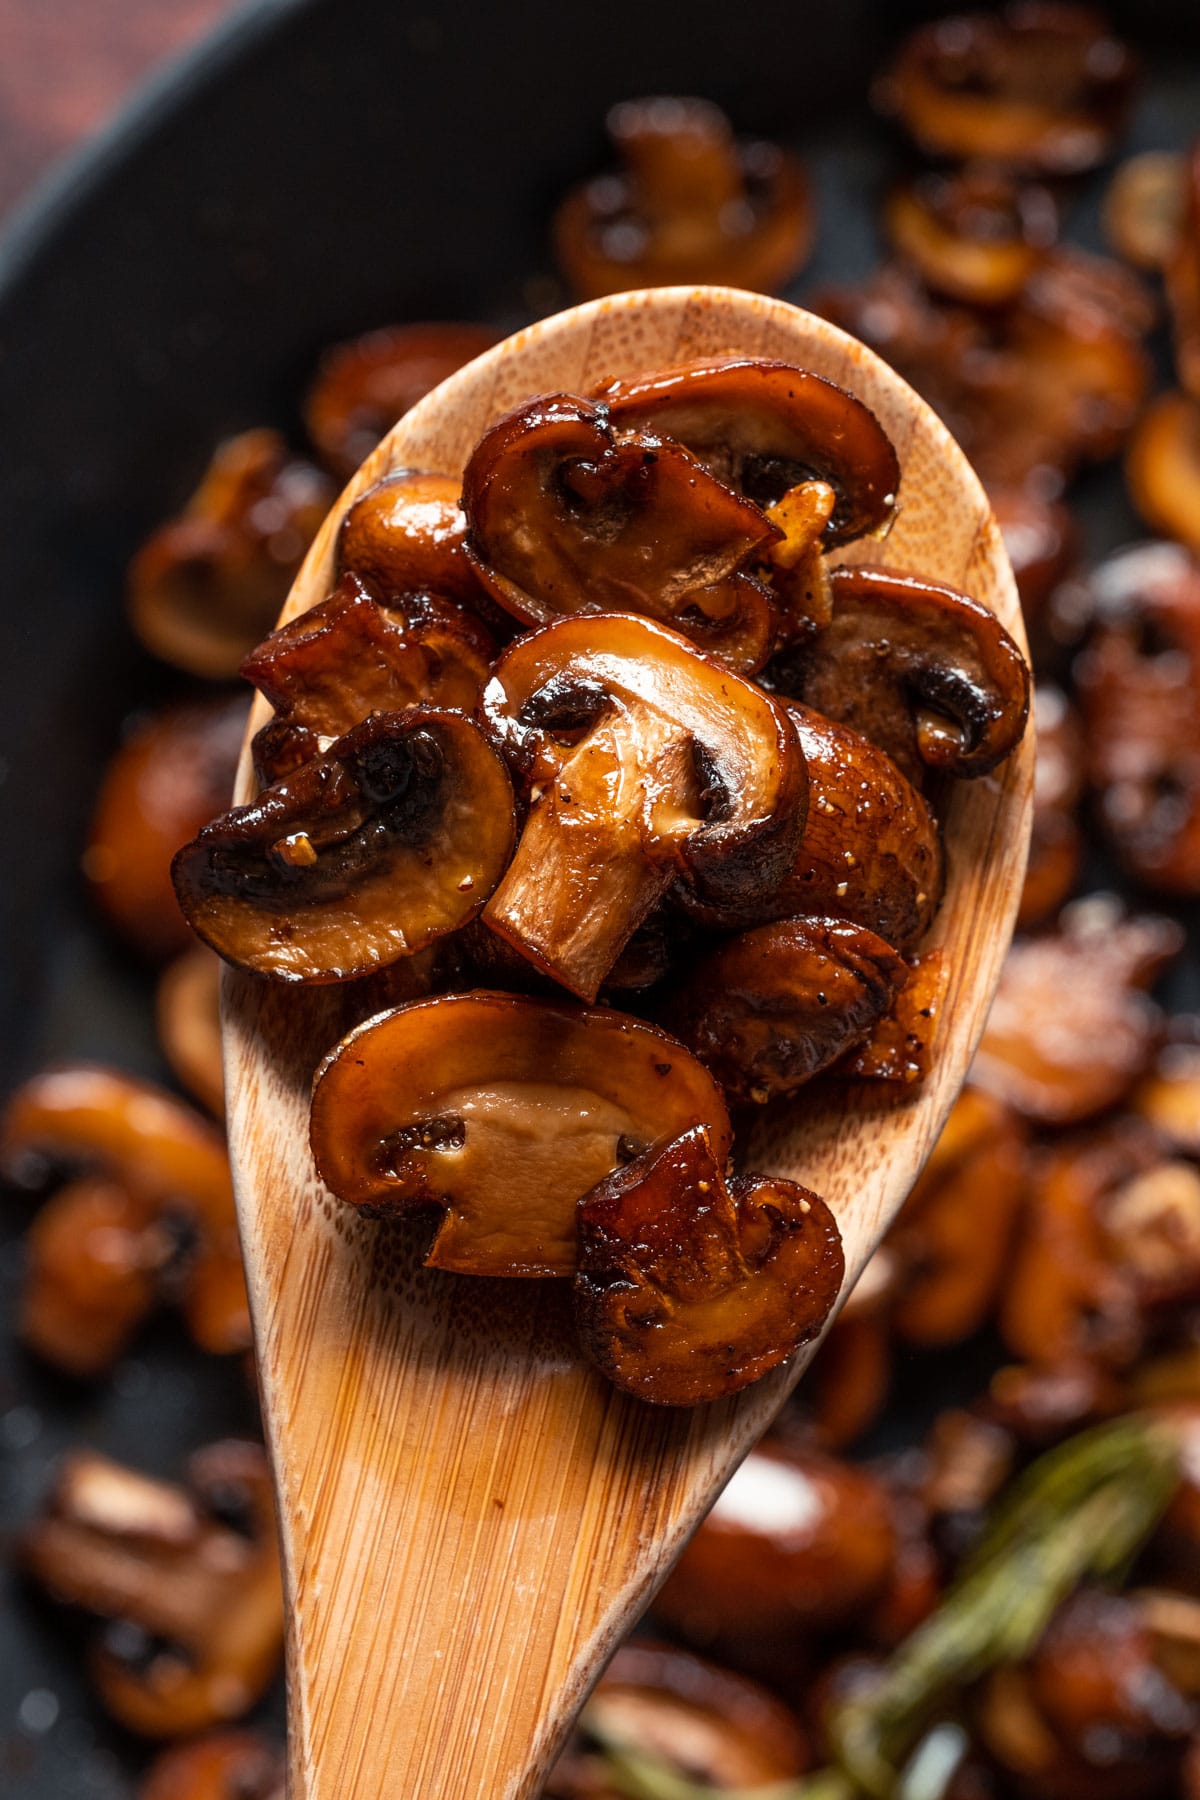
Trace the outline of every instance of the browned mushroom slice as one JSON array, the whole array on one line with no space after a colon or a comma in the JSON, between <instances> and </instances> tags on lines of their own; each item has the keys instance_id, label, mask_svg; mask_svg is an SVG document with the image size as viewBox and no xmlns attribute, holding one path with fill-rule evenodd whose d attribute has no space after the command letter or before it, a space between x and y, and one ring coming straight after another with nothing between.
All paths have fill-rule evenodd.
<instances>
[{"instance_id":1,"label":"browned mushroom slice","mask_svg":"<svg viewBox=\"0 0 1200 1800\"><path fill-rule=\"evenodd\" d=\"M678 1647L636 1641L619 1648L581 1716L568 1747L548 1777L544 1800L617 1800L602 1747L617 1743L629 1752L647 1754L693 1784L700 1781L718 1791L747 1791L795 1779L808 1765L806 1742L797 1720L772 1694L745 1678L703 1661Z\"/></svg>"},{"instance_id":2,"label":"browned mushroom slice","mask_svg":"<svg viewBox=\"0 0 1200 1800\"><path fill-rule=\"evenodd\" d=\"M581 1195L656 1139L704 1121L721 1160L729 1154L731 1131L723 1099L712 1078L680 1043L653 1027L609 1009L591 1010L497 993L475 992L416 1002L370 1020L341 1042L317 1071L312 1104L312 1145L320 1178L345 1202L385 1216L438 1206L446 1209L426 1264L468 1274L528 1276L571 1275L577 1266L576 1205Z\"/></svg>"},{"instance_id":3,"label":"browned mushroom slice","mask_svg":"<svg viewBox=\"0 0 1200 1800\"><path fill-rule=\"evenodd\" d=\"M1131 498L1139 513L1152 528L1187 545L1195 553L1200 555L1200 399L1178 391L1158 395L1149 405L1136 426L1127 452L1126 473Z\"/></svg>"},{"instance_id":4,"label":"browned mushroom slice","mask_svg":"<svg viewBox=\"0 0 1200 1800\"><path fill-rule=\"evenodd\" d=\"M884 208L884 225L896 252L911 263L929 287L953 299L981 306L1001 305L1015 298L1057 235L1058 219L1054 199L1045 187L1015 181L993 167L970 166L950 173L928 172L893 190Z\"/></svg>"},{"instance_id":5,"label":"browned mushroom slice","mask_svg":"<svg viewBox=\"0 0 1200 1800\"><path fill-rule=\"evenodd\" d=\"M579 186L567 196L556 214L554 230L556 258L578 296L585 299L645 286L711 281L774 293L796 273L807 257L812 235L812 211L807 181L797 160L770 142L735 140L727 117L707 100L663 96L626 101L611 109L606 125L624 168Z\"/></svg>"},{"instance_id":6,"label":"browned mushroom slice","mask_svg":"<svg viewBox=\"0 0 1200 1800\"><path fill-rule=\"evenodd\" d=\"M1160 273L1176 254L1182 230L1188 195L1188 172L1185 158L1177 152L1157 151L1142 152L1125 159L1114 172L1104 201L1103 222L1107 238L1119 255L1140 268Z\"/></svg>"},{"instance_id":7,"label":"browned mushroom slice","mask_svg":"<svg viewBox=\"0 0 1200 1800\"><path fill-rule=\"evenodd\" d=\"M149 1767L138 1790L137 1800L284 1800L285 1786L284 1758L281 1749L257 1731L228 1729L212 1731L192 1742L163 1751Z\"/></svg>"},{"instance_id":8,"label":"browned mushroom slice","mask_svg":"<svg viewBox=\"0 0 1200 1800\"><path fill-rule=\"evenodd\" d=\"M1010 952L972 1072L972 1081L1001 1097L1035 1123L1058 1126L1085 1121L1121 1100L1148 1064L1161 1034L1161 1015L1144 992L1179 951L1185 939L1180 925L1153 915L1128 915L1110 896L1096 895L1065 908L1055 933L1018 941Z\"/></svg>"},{"instance_id":9,"label":"browned mushroom slice","mask_svg":"<svg viewBox=\"0 0 1200 1800\"><path fill-rule=\"evenodd\" d=\"M910 971L902 958L880 938L858 926L834 919L800 918L769 924L732 938L696 962L667 1005L666 1021L719 1079L731 1098L761 1102L793 1092L846 1052L889 1010Z\"/></svg>"},{"instance_id":10,"label":"browned mushroom slice","mask_svg":"<svg viewBox=\"0 0 1200 1800\"><path fill-rule=\"evenodd\" d=\"M344 575L328 598L268 636L244 661L240 671L275 707L277 718L255 737L255 767L282 777L374 712L396 712L419 705L473 712L486 682L493 645L480 623L432 596L417 596L385 610L355 575Z\"/></svg>"},{"instance_id":11,"label":"browned mushroom slice","mask_svg":"<svg viewBox=\"0 0 1200 1800\"><path fill-rule=\"evenodd\" d=\"M32 1340L51 1359L80 1373L95 1373L109 1359L101 1356L100 1335L105 1335L114 1356L143 1312L163 1297L179 1302L195 1341L206 1351L224 1353L246 1349L250 1333L228 1160L220 1132L189 1106L150 1084L98 1065L65 1065L35 1076L11 1095L0 1121L0 1168L10 1181L39 1188L62 1171L86 1175L54 1198L32 1228L30 1283L23 1309Z\"/></svg>"},{"instance_id":12,"label":"browned mushroom slice","mask_svg":"<svg viewBox=\"0 0 1200 1800\"><path fill-rule=\"evenodd\" d=\"M907 575L866 566L834 570L834 611L830 626L803 646L789 663L788 680L807 704L828 717L849 725L881 747L910 779L928 767L966 778L989 773L1016 748L1023 734L1029 710L1030 676L1019 649L992 613L966 595Z\"/></svg>"},{"instance_id":13,"label":"browned mushroom slice","mask_svg":"<svg viewBox=\"0 0 1200 1800\"><path fill-rule=\"evenodd\" d=\"M41 1515L23 1536L20 1557L26 1569L54 1598L111 1621L91 1654L91 1672L104 1705L126 1728L148 1737L183 1737L244 1715L260 1696L280 1665L283 1639L283 1605L269 1475L264 1452L255 1444L227 1441L208 1446L190 1459L187 1489L149 1478L92 1452L77 1452L67 1461Z\"/></svg>"},{"instance_id":14,"label":"browned mushroom slice","mask_svg":"<svg viewBox=\"0 0 1200 1800\"><path fill-rule=\"evenodd\" d=\"M774 1657L792 1652L815 1631L856 1623L882 1590L892 1570L897 1536L890 1498L880 1478L867 1469L816 1451L769 1437L741 1463L691 1540L655 1602L657 1616L691 1642L714 1645L740 1662L744 1648L756 1641Z\"/></svg>"},{"instance_id":15,"label":"browned mushroom slice","mask_svg":"<svg viewBox=\"0 0 1200 1800\"><path fill-rule=\"evenodd\" d=\"M888 1010L871 1028L864 1041L844 1057L833 1072L843 1076L912 1085L926 1078L932 1066L933 1054L949 973L945 957L941 949L932 949L909 958L909 976Z\"/></svg>"},{"instance_id":16,"label":"browned mushroom slice","mask_svg":"<svg viewBox=\"0 0 1200 1800\"><path fill-rule=\"evenodd\" d=\"M992 1096L967 1087L958 1100L932 1154L887 1238L898 1265L898 1294L892 1311L896 1330L905 1341L925 1346L960 1343L982 1326L999 1295L1027 1180L1025 1135L1016 1116Z\"/></svg>"},{"instance_id":17,"label":"browned mushroom slice","mask_svg":"<svg viewBox=\"0 0 1200 1800\"><path fill-rule=\"evenodd\" d=\"M717 478L760 506L773 505L792 489L820 481L833 489L836 501L820 532L823 549L883 531L893 516L901 473L895 450L877 418L863 402L824 377L777 360L730 358L689 363L609 384L599 394L617 427L660 433L686 446Z\"/></svg>"},{"instance_id":18,"label":"browned mushroom slice","mask_svg":"<svg viewBox=\"0 0 1200 1800\"><path fill-rule=\"evenodd\" d=\"M923 152L930 156L1056 175L1077 173L1101 163L1124 122L1137 66L1132 53L1108 32L1103 19L1083 6L1041 2L1012 5L997 15L983 12L940 20L914 31L879 84L875 94L882 109L896 116Z\"/></svg>"},{"instance_id":19,"label":"browned mushroom slice","mask_svg":"<svg viewBox=\"0 0 1200 1800\"><path fill-rule=\"evenodd\" d=\"M379 329L334 347L324 354L304 403L304 418L309 435L327 465L343 480L353 473L395 422L433 388L497 342L497 333L485 326L467 323L424 323Z\"/></svg>"},{"instance_id":20,"label":"browned mushroom slice","mask_svg":"<svg viewBox=\"0 0 1200 1800\"><path fill-rule=\"evenodd\" d=\"M1083 837L1076 815L1084 784L1084 746L1078 719L1062 691L1047 682L1037 684L1035 711L1037 746L1033 825L1029 856L1018 917L1018 928L1027 929L1056 913L1068 897L1078 875L1083 855Z\"/></svg>"},{"instance_id":21,"label":"browned mushroom slice","mask_svg":"<svg viewBox=\"0 0 1200 1800\"><path fill-rule=\"evenodd\" d=\"M1073 671L1084 724L1089 779L1099 796L1100 816L1122 859L1143 883L1169 894L1200 894L1200 564L1179 545L1147 544L1117 554L1094 572L1089 583L1090 629Z\"/></svg>"},{"instance_id":22,"label":"browned mushroom slice","mask_svg":"<svg viewBox=\"0 0 1200 1800\"><path fill-rule=\"evenodd\" d=\"M218 1118L224 1113L224 1087L219 1002L219 960L206 946L194 944L166 967L157 985L155 1007L157 1033L163 1053L180 1084Z\"/></svg>"},{"instance_id":23,"label":"browned mushroom slice","mask_svg":"<svg viewBox=\"0 0 1200 1800\"><path fill-rule=\"evenodd\" d=\"M155 531L134 557L128 575L128 608L134 631L152 653L192 674L208 677L233 676L240 660L275 620L302 560L334 497L330 482L311 465L291 456L283 439L273 431L255 429L220 445L200 485L181 515Z\"/></svg>"},{"instance_id":24,"label":"browned mushroom slice","mask_svg":"<svg viewBox=\"0 0 1200 1800\"><path fill-rule=\"evenodd\" d=\"M169 874L173 854L231 799L248 706L241 695L222 697L167 706L137 724L110 760L101 782L81 863L90 893L108 921L139 954L157 962L184 950L195 941L177 903Z\"/></svg>"},{"instance_id":25,"label":"browned mushroom slice","mask_svg":"<svg viewBox=\"0 0 1200 1800\"><path fill-rule=\"evenodd\" d=\"M578 1207L579 1263L573 1298L581 1342L589 1358L617 1387L655 1405L689 1406L730 1395L774 1369L820 1332L840 1290L844 1267L838 1224L822 1199L794 1182L758 1176L724 1177L725 1156L704 1124L658 1143L599 1183Z\"/></svg>"},{"instance_id":26,"label":"browned mushroom slice","mask_svg":"<svg viewBox=\"0 0 1200 1800\"><path fill-rule=\"evenodd\" d=\"M209 825L174 858L173 873L180 904L197 934L226 960L284 982L330 982L365 974L413 953L466 922L482 907L509 858L514 832L512 789L503 763L471 721L456 713L417 707L406 712L374 714L289 778Z\"/></svg>"},{"instance_id":27,"label":"browned mushroom slice","mask_svg":"<svg viewBox=\"0 0 1200 1800\"><path fill-rule=\"evenodd\" d=\"M489 591L513 615L526 624L547 623L569 613L637 612L670 624L744 672L764 662L774 634L774 611L769 592L746 571L782 533L751 503L711 475L680 445L634 429L617 431L604 407L567 395L546 395L515 408L482 436L463 473L463 503L469 527L468 553Z\"/></svg>"},{"instance_id":28,"label":"browned mushroom slice","mask_svg":"<svg viewBox=\"0 0 1200 1800\"><path fill-rule=\"evenodd\" d=\"M405 595L434 593L474 612L507 621L508 616L495 606L466 554L466 519L461 506L461 479L428 471L402 470L392 473L366 491L348 509L338 535L338 570L353 573L369 583L388 604Z\"/></svg>"},{"instance_id":29,"label":"browned mushroom slice","mask_svg":"<svg viewBox=\"0 0 1200 1800\"><path fill-rule=\"evenodd\" d=\"M513 862L484 913L486 924L582 998L592 999L636 927L678 875L711 904L731 904L784 875L804 825L806 777L794 730L782 706L674 633L641 617L617 615L567 620L520 639L499 660L484 698L484 709L528 787L532 803Z\"/></svg>"},{"instance_id":30,"label":"browned mushroom slice","mask_svg":"<svg viewBox=\"0 0 1200 1800\"><path fill-rule=\"evenodd\" d=\"M1188 154L1185 176L1185 192L1182 226L1164 272L1173 320L1176 365L1181 385L1192 398L1200 402L1200 138Z\"/></svg>"},{"instance_id":31,"label":"browned mushroom slice","mask_svg":"<svg viewBox=\"0 0 1200 1800\"><path fill-rule=\"evenodd\" d=\"M763 881L722 906L706 906L682 889L680 898L701 923L726 929L746 928L775 919L808 914L845 918L871 931L904 954L912 950L930 925L940 901L945 874L937 828L926 802L885 753L861 734L794 701L787 706L805 758L810 788L804 832L789 869L774 886Z\"/></svg>"}]
</instances>

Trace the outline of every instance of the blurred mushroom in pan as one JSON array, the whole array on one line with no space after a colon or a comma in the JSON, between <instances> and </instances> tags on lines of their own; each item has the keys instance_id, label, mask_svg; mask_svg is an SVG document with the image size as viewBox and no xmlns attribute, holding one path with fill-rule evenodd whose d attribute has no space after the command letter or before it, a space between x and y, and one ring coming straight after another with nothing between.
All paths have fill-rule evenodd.
<instances>
[{"instance_id":1,"label":"blurred mushroom in pan","mask_svg":"<svg viewBox=\"0 0 1200 1800\"><path fill-rule=\"evenodd\" d=\"M1160 1049L1153 1065L1139 1084L1131 1099L1132 1109L1149 1123L1170 1147L1192 1156L1200 1156L1200 1019L1185 1015L1170 1020L1167 1040Z\"/></svg>"},{"instance_id":2,"label":"blurred mushroom in pan","mask_svg":"<svg viewBox=\"0 0 1200 1800\"><path fill-rule=\"evenodd\" d=\"M1181 386L1195 400L1200 401L1200 138L1188 154L1185 167L1184 202L1180 230L1164 271L1173 320L1175 360Z\"/></svg>"},{"instance_id":3,"label":"blurred mushroom in pan","mask_svg":"<svg viewBox=\"0 0 1200 1800\"><path fill-rule=\"evenodd\" d=\"M269 1475L263 1450L254 1444L229 1440L208 1446L190 1458L185 1488L154 1480L92 1452L77 1451L66 1461L39 1517L26 1529L18 1549L22 1566L53 1598L109 1621L89 1654L91 1675L106 1709L126 1728L147 1737L185 1737L244 1715L261 1695L279 1667L283 1644L283 1601Z\"/></svg>"},{"instance_id":4,"label":"blurred mushroom in pan","mask_svg":"<svg viewBox=\"0 0 1200 1800\"><path fill-rule=\"evenodd\" d=\"M1183 947L1182 927L1156 915L1127 915L1111 896L1092 895L1065 908L1054 931L1016 941L1009 955L970 1078L1038 1125L1069 1125L1089 1119L1122 1100L1150 1062L1162 1033L1161 1014L1145 992Z\"/></svg>"},{"instance_id":5,"label":"blurred mushroom in pan","mask_svg":"<svg viewBox=\"0 0 1200 1800\"><path fill-rule=\"evenodd\" d=\"M439 322L386 327L330 348L322 358L303 405L307 433L327 466L342 481L354 473L388 430L430 390L497 342L498 333L480 324Z\"/></svg>"},{"instance_id":6,"label":"blurred mushroom in pan","mask_svg":"<svg viewBox=\"0 0 1200 1800\"><path fill-rule=\"evenodd\" d=\"M794 158L772 143L736 140L727 117L704 99L663 96L627 100L610 109L606 126L622 167L576 187L560 205L554 221L555 254L572 288L581 299L648 286L703 282L774 292L782 288L806 261L812 237L812 208L806 176Z\"/></svg>"},{"instance_id":7,"label":"blurred mushroom in pan","mask_svg":"<svg viewBox=\"0 0 1200 1800\"><path fill-rule=\"evenodd\" d=\"M220 1132L183 1102L143 1081L96 1065L65 1065L32 1077L11 1096L0 1120L0 1166L9 1180L36 1190L66 1172L71 1178L45 1204L28 1233L30 1264L21 1310L21 1332L40 1354L76 1375L94 1376L110 1366L144 1316L165 1299L179 1305L197 1346L214 1354L245 1350L251 1338L227 1156Z\"/></svg>"},{"instance_id":8,"label":"blurred mushroom in pan","mask_svg":"<svg viewBox=\"0 0 1200 1800\"><path fill-rule=\"evenodd\" d=\"M884 227L896 253L912 265L929 288L952 299L979 306L1002 305L1016 298L1059 233L1057 209L1051 193L1040 185L1019 182L992 166L970 165L960 170L924 173L893 189L884 207Z\"/></svg>"},{"instance_id":9,"label":"blurred mushroom in pan","mask_svg":"<svg viewBox=\"0 0 1200 1800\"><path fill-rule=\"evenodd\" d=\"M890 1391L893 1353L890 1314L898 1280L898 1264L890 1251L882 1246L876 1250L841 1307L806 1372L799 1398L800 1408L819 1448L830 1451L843 1451L872 1426L882 1412Z\"/></svg>"},{"instance_id":10,"label":"blurred mushroom in pan","mask_svg":"<svg viewBox=\"0 0 1200 1800\"><path fill-rule=\"evenodd\" d=\"M191 674L213 678L233 676L242 657L274 623L303 558L335 495L331 483L309 463L293 456L278 433L266 429L248 431L219 445L199 486L180 515L157 529L140 548L128 572L128 610L134 631L153 654Z\"/></svg>"},{"instance_id":11,"label":"blurred mushroom in pan","mask_svg":"<svg viewBox=\"0 0 1200 1800\"><path fill-rule=\"evenodd\" d=\"M82 866L90 894L108 920L135 951L157 962L185 950L195 940L176 900L169 868L175 852L230 802L248 707L241 694L170 705L137 722L106 768L93 811Z\"/></svg>"},{"instance_id":12,"label":"blurred mushroom in pan","mask_svg":"<svg viewBox=\"0 0 1200 1800\"><path fill-rule=\"evenodd\" d=\"M1047 499L1020 487L999 486L989 489L989 499L1011 563L1027 628L1035 642L1034 661L1038 667L1039 624L1050 596L1070 570L1078 554L1079 530L1068 508L1059 501Z\"/></svg>"},{"instance_id":13,"label":"blurred mushroom in pan","mask_svg":"<svg viewBox=\"0 0 1200 1800\"><path fill-rule=\"evenodd\" d=\"M823 1199L793 1181L756 1175L725 1176L725 1157L707 1125L699 1123L673 1138L664 1136L643 1154L607 1175L579 1202L579 1265L574 1284L574 1313L582 1347L589 1358L617 1387L655 1405L688 1406L725 1397L758 1380L819 1334L840 1291L845 1266L837 1224Z\"/></svg>"},{"instance_id":14,"label":"blurred mushroom in pan","mask_svg":"<svg viewBox=\"0 0 1200 1800\"><path fill-rule=\"evenodd\" d=\"M1046 0L1019 0L998 13L982 12L945 18L915 30L875 88L880 109L896 117L924 154L953 161L975 161L1027 173L1070 175L1090 169L1106 158L1127 116L1137 64L1130 50L1109 32L1102 16L1082 6Z\"/></svg>"},{"instance_id":15,"label":"blurred mushroom in pan","mask_svg":"<svg viewBox=\"0 0 1200 1800\"><path fill-rule=\"evenodd\" d=\"M204 945L194 944L164 968L156 987L155 1008L157 1032L162 1051L179 1083L219 1119L224 1113L224 1088L219 993L219 958Z\"/></svg>"},{"instance_id":16,"label":"blurred mushroom in pan","mask_svg":"<svg viewBox=\"0 0 1200 1800\"><path fill-rule=\"evenodd\" d=\"M468 524L467 554L493 598L524 625L547 624L568 614L639 612L676 628L743 673L764 663L775 636L775 609L770 592L751 571L782 533L756 505L706 471L694 456L671 439L630 428L617 429L604 405L563 394L540 396L509 412L480 438L463 473L463 504Z\"/></svg>"},{"instance_id":17,"label":"blurred mushroom in pan","mask_svg":"<svg viewBox=\"0 0 1200 1800\"><path fill-rule=\"evenodd\" d=\"M445 1208L425 1263L467 1274L537 1276L573 1274L577 1265L576 1204L594 1185L662 1136L706 1124L721 1168L733 1142L725 1103L714 1080L681 1044L656 1028L607 1008L589 1009L497 993L453 994L401 1007L359 1026L332 1051L316 1074L312 1107L312 1145L319 1176L342 1201L382 1216Z\"/></svg>"},{"instance_id":18,"label":"blurred mushroom in pan","mask_svg":"<svg viewBox=\"0 0 1200 1800\"><path fill-rule=\"evenodd\" d=\"M1089 779L1098 796L1098 812L1122 859L1142 883L1167 894L1200 894L1200 563L1179 545L1147 544L1118 553L1091 574L1088 634L1073 669L1085 734Z\"/></svg>"},{"instance_id":19,"label":"blurred mushroom in pan","mask_svg":"<svg viewBox=\"0 0 1200 1800\"><path fill-rule=\"evenodd\" d=\"M1028 861L1017 924L1025 931L1054 915L1067 900L1078 876L1083 854L1083 836L1076 816L1085 783L1084 744L1078 718L1062 690L1044 681L1036 689L1035 714L1037 745L1033 824Z\"/></svg>"},{"instance_id":20,"label":"blurred mushroom in pan","mask_svg":"<svg viewBox=\"0 0 1200 1800\"><path fill-rule=\"evenodd\" d=\"M1151 150L1124 159L1113 174L1104 202L1103 221L1108 240L1119 255L1139 268L1160 273L1170 263L1178 249L1188 197L1188 172L1186 158L1175 152Z\"/></svg>"},{"instance_id":21,"label":"blurred mushroom in pan","mask_svg":"<svg viewBox=\"0 0 1200 1800\"><path fill-rule=\"evenodd\" d=\"M1126 474L1131 500L1151 528L1179 541L1200 556L1200 397L1172 390L1155 397L1138 422L1129 445L1126 460Z\"/></svg>"},{"instance_id":22,"label":"blurred mushroom in pan","mask_svg":"<svg viewBox=\"0 0 1200 1800\"><path fill-rule=\"evenodd\" d=\"M794 728L781 705L676 634L640 616L616 614L566 619L520 639L500 656L484 697L484 712L531 802L514 858L484 913L485 923L563 985L591 1001L634 930L677 878L713 907L732 904L782 878L804 829L806 775Z\"/></svg>"},{"instance_id":23,"label":"blurred mushroom in pan","mask_svg":"<svg viewBox=\"0 0 1200 1800\"><path fill-rule=\"evenodd\" d=\"M191 1742L170 1747L153 1760L138 1790L138 1800L285 1800L285 1773L282 1749L257 1731L216 1728Z\"/></svg>"},{"instance_id":24,"label":"blurred mushroom in pan","mask_svg":"<svg viewBox=\"0 0 1200 1800\"><path fill-rule=\"evenodd\" d=\"M403 713L376 713L250 803L218 817L178 852L172 867L176 893L194 932L228 961L281 981L324 983L365 975L417 952L477 914L509 860L514 829L512 789L503 764L475 724L460 713L414 706Z\"/></svg>"}]
</instances>

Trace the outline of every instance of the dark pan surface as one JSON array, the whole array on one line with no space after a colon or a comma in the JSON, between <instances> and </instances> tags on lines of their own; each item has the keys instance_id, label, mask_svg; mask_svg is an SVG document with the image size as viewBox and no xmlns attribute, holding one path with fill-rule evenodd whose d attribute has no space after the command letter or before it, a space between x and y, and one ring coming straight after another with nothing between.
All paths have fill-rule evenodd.
<instances>
[{"instance_id":1,"label":"dark pan surface","mask_svg":"<svg viewBox=\"0 0 1200 1800\"><path fill-rule=\"evenodd\" d=\"M101 767L129 711L180 687L136 648L121 622L121 572L140 534L180 502L221 434L263 421L294 428L296 398L320 348L338 338L394 318L485 317L506 328L563 303L545 248L548 212L566 182L599 164L603 112L614 99L651 91L703 92L727 107L740 127L794 142L807 156L819 190L820 248L794 299L833 279L856 279L877 259L872 209L895 149L866 109L866 82L897 32L926 9L840 0L820 17L791 1L751 0L739 6L612 0L599 12L547 0L437 8L358 0L271 0L248 13L176 74L19 226L0 255L0 543L3 547L0 763L0 1090L53 1056L88 1054L161 1077L149 1018L149 981L95 926L78 887L78 849ZM255 1428L243 1370L198 1358L170 1326L144 1336L110 1381L93 1390L68 1387L22 1357L9 1336L0 1344L0 1528L10 1533L30 1514L57 1454L80 1440L159 1472L175 1474L188 1450L227 1430ZM105 1725L83 1686L79 1637L21 1590L4 1568L0 1585L0 1794L19 1800L124 1800L143 1755ZM1129 147L1181 146L1200 124L1200 16L1192 0L1115 8L1116 22L1145 46L1151 72ZM1139 534L1115 472L1100 472L1081 494L1094 554ZM0 1310L11 1318L26 1213L11 1202L0 1232ZM1084 195L1070 233L1097 246L1098 183ZM1196 956L1170 998L1200 1008Z\"/></svg>"}]
</instances>

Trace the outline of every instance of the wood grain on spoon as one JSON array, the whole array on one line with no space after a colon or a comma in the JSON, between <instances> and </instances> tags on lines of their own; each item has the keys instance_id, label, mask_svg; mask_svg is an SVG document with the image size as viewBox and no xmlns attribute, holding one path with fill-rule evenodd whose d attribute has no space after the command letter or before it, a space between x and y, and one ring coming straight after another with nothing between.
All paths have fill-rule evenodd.
<instances>
[{"instance_id":1,"label":"wood grain on spoon","mask_svg":"<svg viewBox=\"0 0 1200 1800\"><path fill-rule=\"evenodd\" d=\"M581 1362L569 1323L566 1283L448 1278L420 1267L418 1232L357 1219L319 1187L308 1152L308 1089L317 1060L352 1022L388 1002L339 990L299 993L225 972L226 1081L230 1130L267 1428L276 1473L289 1607L291 1800L510 1800L536 1793L583 1697L709 1504L799 1377L805 1356L730 1400L685 1413L644 1406L617 1393ZM543 390L587 391L600 380L728 351L786 359L843 383L877 412L902 460L901 512L885 548L887 564L961 587L989 606L1023 644L1017 594L982 490L955 443L927 407L874 355L833 327L780 301L712 287L628 294L575 309L520 333L460 372L405 417L354 478L315 543L284 611L289 618L320 600L331 586L336 527L352 497L402 465L459 472L481 431L513 404ZM951 975L931 1079L899 1101L868 1086L822 1088L764 1117L744 1150L748 1166L804 1181L834 1205L845 1241L849 1287L908 1191L962 1081L989 1005L1019 900L1029 825L1033 732L997 776L957 786L944 810L949 884L931 937L947 949ZM878 544L851 545L846 559L880 560Z\"/></svg>"}]
</instances>

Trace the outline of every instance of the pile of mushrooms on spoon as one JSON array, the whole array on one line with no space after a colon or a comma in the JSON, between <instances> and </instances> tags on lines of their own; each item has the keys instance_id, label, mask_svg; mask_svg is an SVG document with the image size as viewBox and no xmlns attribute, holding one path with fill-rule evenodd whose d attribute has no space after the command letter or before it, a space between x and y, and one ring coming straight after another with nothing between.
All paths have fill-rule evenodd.
<instances>
[{"instance_id":1,"label":"pile of mushrooms on spoon","mask_svg":"<svg viewBox=\"0 0 1200 1800\"><path fill-rule=\"evenodd\" d=\"M832 327L785 304L722 289L661 289L587 305L521 333L460 370L412 410L369 457L315 537L273 638L252 657L259 681L233 814L199 832L176 863L177 882L230 961L222 976L227 1117L259 1379L276 1483L289 1627L289 1782L302 1795L537 1792L583 1694L730 1472L778 1409L915 1178L968 1068L1016 911L1033 781L1029 739L981 779L957 780L945 764L992 753L1006 700L979 687L995 659L991 615L1021 641L1015 589L983 491L944 427L883 363ZM816 711L812 643L835 626L840 567L862 559L913 579L963 663L935 674L913 645L879 644L878 717L908 753L907 773L856 724ZM705 1059L713 1025L685 1043L683 982L708 956L764 930L787 948L786 1009L746 987L744 1094ZM548 557L530 558L501 506L491 542L472 516L471 465L537 509ZM598 864L614 895L593 932L577 932L564 896ZM604 600L576 592L584 525L597 540ZM336 641L359 646L352 680L326 676L322 658ZM553 851L552 881L520 860L531 829ZM806 997L821 1016L811 1055L775 1054L807 1030ZM590 435L591 448L556 479L553 446ZM684 494L703 512L693 543L674 514ZM504 444L532 459L505 471Z\"/></svg>"}]
</instances>

